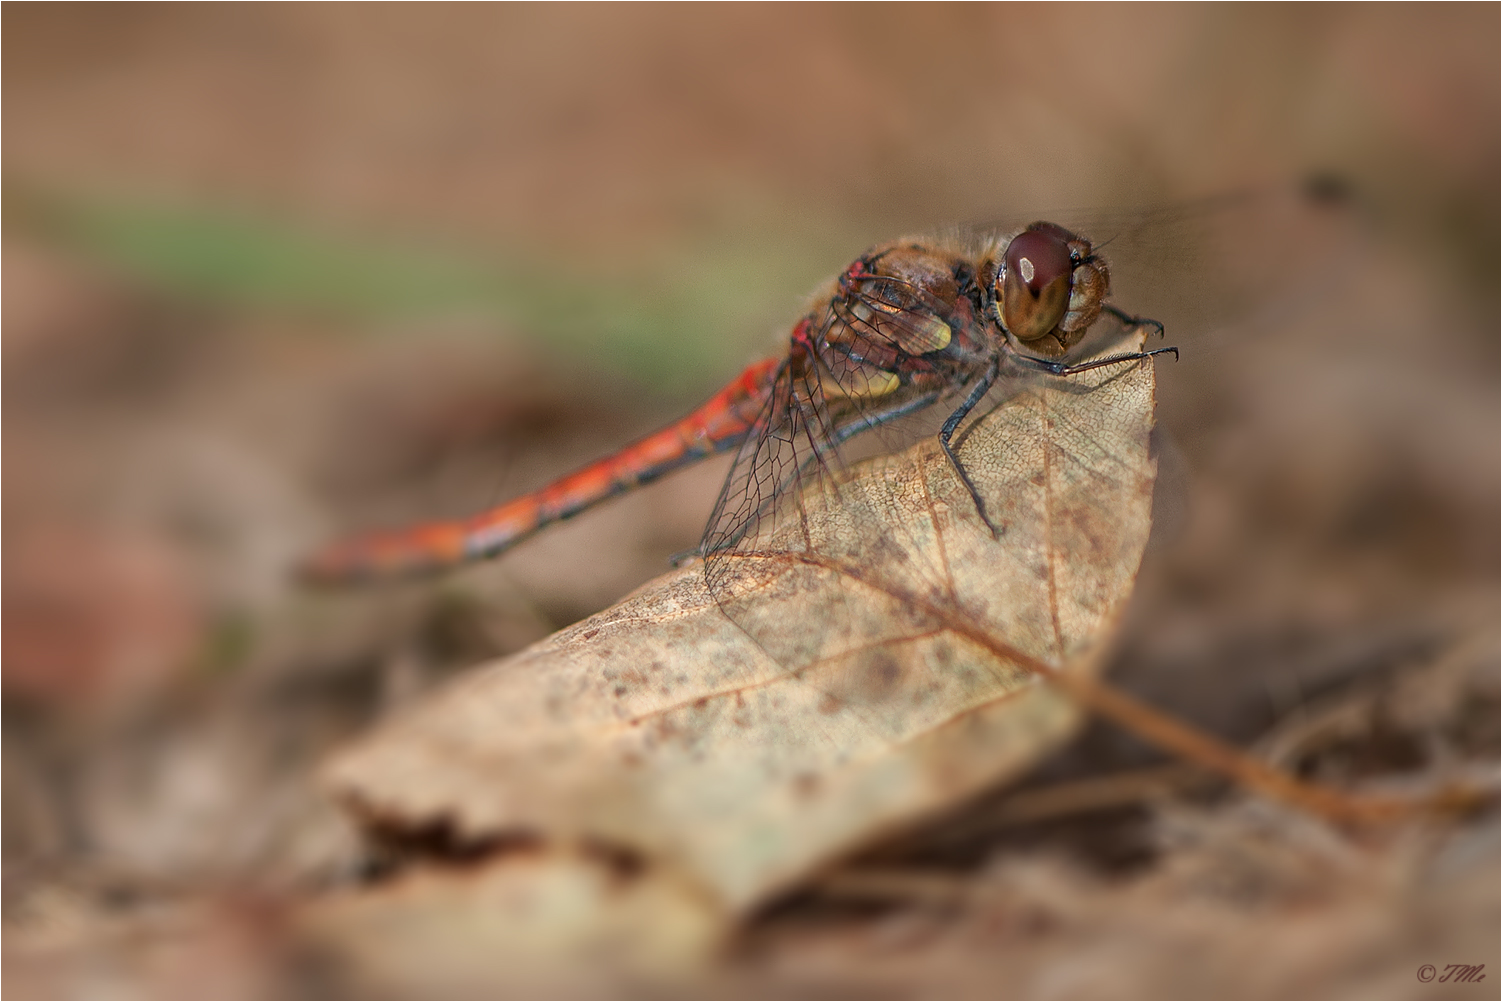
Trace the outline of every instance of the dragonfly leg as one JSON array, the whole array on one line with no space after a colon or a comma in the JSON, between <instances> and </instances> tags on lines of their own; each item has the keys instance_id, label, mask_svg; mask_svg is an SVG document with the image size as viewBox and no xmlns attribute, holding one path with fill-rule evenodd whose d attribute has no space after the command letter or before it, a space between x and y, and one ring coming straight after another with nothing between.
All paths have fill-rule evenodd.
<instances>
[{"instance_id":1,"label":"dragonfly leg","mask_svg":"<svg viewBox=\"0 0 1502 1002\"><path fill-rule=\"evenodd\" d=\"M968 474L951 447L952 436L961 422L989 391L998 376L1000 361L999 354L992 362L985 373L958 408L950 415L941 428L938 437L942 449L971 496L978 513L994 538L999 538L999 532L988 516L984 502Z\"/></svg>"},{"instance_id":2,"label":"dragonfly leg","mask_svg":"<svg viewBox=\"0 0 1502 1002\"><path fill-rule=\"evenodd\" d=\"M1111 304L1102 304L1102 311L1111 315L1128 327L1149 327L1153 329L1153 333L1160 337L1165 336L1165 327L1161 322L1153 319L1130 314Z\"/></svg>"},{"instance_id":3,"label":"dragonfly leg","mask_svg":"<svg viewBox=\"0 0 1502 1002\"><path fill-rule=\"evenodd\" d=\"M1012 357L1027 366L1055 375L1069 375L1123 362L1135 361L1169 353L1177 360L1179 356L1179 350L1175 345L1143 352L1126 352L1095 359L1085 362L1072 364L1060 361L1042 359L1014 353Z\"/></svg>"},{"instance_id":4,"label":"dragonfly leg","mask_svg":"<svg viewBox=\"0 0 1502 1002\"><path fill-rule=\"evenodd\" d=\"M1062 375L1067 375L1128 361L1133 361L1150 358L1162 354L1171 353L1177 361L1179 357L1179 350L1176 345L1143 352L1123 353L1092 360L1086 362L1064 366L1058 372Z\"/></svg>"}]
</instances>

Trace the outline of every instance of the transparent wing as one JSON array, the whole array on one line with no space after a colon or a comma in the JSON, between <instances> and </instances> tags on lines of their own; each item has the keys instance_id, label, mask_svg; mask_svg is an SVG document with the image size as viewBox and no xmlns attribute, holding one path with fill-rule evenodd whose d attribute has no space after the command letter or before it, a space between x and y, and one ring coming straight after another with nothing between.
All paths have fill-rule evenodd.
<instances>
[{"instance_id":1,"label":"transparent wing","mask_svg":"<svg viewBox=\"0 0 1502 1002\"><path fill-rule=\"evenodd\" d=\"M799 686L813 689L835 729L852 727L886 742L911 740L929 728L1032 686L1028 658L1063 664L1089 646L1123 601L1145 542L1151 498L1151 361L1140 361L1062 377L1020 368L1009 374L955 435L954 446L998 530L995 535L931 433L899 452L853 460L843 449L861 427L878 422L872 434L922 418L928 428L949 415L954 394L889 402L889 411L805 405L812 375L784 373L777 396L780 416L743 448L705 539L705 581L722 611L760 645ZM1009 658L975 640L974 631L998 638L1020 654Z\"/></svg>"},{"instance_id":2,"label":"transparent wing","mask_svg":"<svg viewBox=\"0 0 1502 1002\"><path fill-rule=\"evenodd\" d=\"M862 453L899 451L938 428L926 413L977 375L964 365L936 357L956 338L956 325L965 343L989 343L991 335L980 329L973 287L963 291L951 276L958 260L925 248L916 258L924 267L913 268L912 247L900 254L906 273L881 273L882 257L898 248L876 249L847 268L822 306L794 328L789 356L777 373L764 409L737 455L700 549L709 558L712 583L725 567L715 556L735 548L754 547L778 531L788 511L777 502L790 493L809 489L812 481L834 482L830 477ZM848 444L868 431L870 442Z\"/></svg>"},{"instance_id":3,"label":"transparent wing","mask_svg":"<svg viewBox=\"0 0 1502 1002\"><path fill-rule=\"evenodd\" d=\"M732 563L725 558L732 552L756 551L785 536L788 525L798 525L798 508L786 502L801 493L838 488L838 475L860 456L897 451L933 434L948 411L941 404L955 398L954 389L907 386L874 397L869 387L891 377L891 373L845 355L832 366L807 355L785 361L754 430L739 449L711 517L701 546L711 590L719 588ZM867 432L874 432L866 442L853 441Z\"/></svg>"}]
</instances>

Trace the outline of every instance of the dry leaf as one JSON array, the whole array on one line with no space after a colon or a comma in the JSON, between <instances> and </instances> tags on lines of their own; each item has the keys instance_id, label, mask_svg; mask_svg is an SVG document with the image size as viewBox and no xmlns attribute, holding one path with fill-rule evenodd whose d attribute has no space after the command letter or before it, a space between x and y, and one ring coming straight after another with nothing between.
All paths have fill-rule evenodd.
<instances>
[{"instance_id":1,"label":"dry leaf","mask_svg":"<svg viewBox=\"0 0 1502 1002\"><path fill-rule=\"evenodd\" d=\"M1022 667L1028 658L1092 673L1134 580L1148 535L1155 463L1149 452L1154 380L1151 361L1114 365L1067 377L1019 377L1014 393L975 423L958 450L1001 534L994 539L935 441L853 466L803 494L770 549L731 554L739 569L717 604L696 564L652 582L617 605L516 655L475 672L333 761L326 777L338 798L387 830L442 830L463 845L521 834L551 844L604 845L666 872L734 915L799 882L837 855L1016 774L1072 731L1079 710ZM949 627L960 620L1020 655L1014 663Z\"/></svg>"},{"instance_id":2,"label":"dry leaf","mask_svg":"<svg viewBox=\"0 0 1502 1002\"><path fill-rule=\"evenodd\" d=\"M710 903L667 880L635 880L616 871L607 860L562 848L511 853L478 866L415 873L392 886L330 896L299 914L298 929L309 946L344 976L340 986L350 997L483 997L659 995L699 967L722 928Z\"/></svg>"}]
</instances>

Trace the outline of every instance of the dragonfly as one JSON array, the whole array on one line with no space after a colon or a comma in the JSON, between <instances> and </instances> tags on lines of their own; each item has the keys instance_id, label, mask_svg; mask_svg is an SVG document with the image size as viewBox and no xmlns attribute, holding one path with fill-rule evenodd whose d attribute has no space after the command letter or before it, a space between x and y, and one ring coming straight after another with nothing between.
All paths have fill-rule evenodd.
<instances>
[{"instance_id":1,"label":"dragonfly","mask_svg":"<svg viewBox=\"0 0 1502 1002\"><path fill-rule=\"evenodd\" d=\"M716 557L768 532L781 502L814 478L843 465L842 447L856 436L890 427L919 413L941 411L937 439L987 526L986 506L952 447L964 420L1007 373L1030 372L1061 377L1178 351L1176 347L1121 352L1071 364L1070 354L1104 318L1129 328L1147 326L1161 336L1163 324L1131 315L1110 303L1110 267L1087 238L1051 222L1036 222L1017 230L894 240L869 249L817 292L789 333L785 352L753 363L689 415L537 490L470 517L355 537L317 551L300 569L306 581L327 584L432 573L497 555L554 523L683 467L733 449L736 457L700 544L712 591L730 566Z\"/></svg>"},{"instance_id":2,"label":"dragonfly","mask_svg":"<svg viewBox=\"0 0 1502 1002\"><path fill-rule=\"evenodd\" d=\"M1088 237L1054 222L973 228L891 241L872 247L813 293L778 355L757 360L690 414L544 487L475 515L365 535L330 544L300 565L301 576L311 583L338 584L438 572L502 553L546 527L681 468L731 450L736 455L698 548L712 592L722 585L730 563L721 557L770 536L786 500L849 463L851 441L876 440L876 452L894 453L924 435L936 436L984 524L998 532L953 446L962 425L986 397L1038 378L1059 378L1168 353L1179 357L1175 346L1112 353L1099 346L1123 343L1134 329L1162 335L1165 324L1131 314L1112 303L1113 276L1154 288L1157 306L1196 330L1196 346L1214 350L1215 338L1247 325L1246 318L1216 332L1213 327L1238 309L1218 303L1239 296L1276 318L1298 297L1325 294L1335 270L1359 259L1349 238L1354 195L1342 178L1317 175L1297 184L1245 190L1145 212L1095 215L1094 222L1107 231L1115 268Z\"/></svg>"}]
</instances>

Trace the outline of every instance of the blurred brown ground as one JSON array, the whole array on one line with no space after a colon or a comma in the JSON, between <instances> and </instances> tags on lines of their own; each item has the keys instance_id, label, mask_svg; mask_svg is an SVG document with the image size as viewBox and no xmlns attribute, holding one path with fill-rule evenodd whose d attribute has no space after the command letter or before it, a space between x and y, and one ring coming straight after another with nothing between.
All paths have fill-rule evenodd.
<instances>
[{"instance_id":1,"label":"blurred brown ground","mask_svg":"<svg viewBox=\"0 0 1502 1002\"><path fill-rule=\"evenodd\" d=\"M1074 206L1133 207L1328 169L1349 177L1375 208L1368 270L1277 331L1213 345L1176 332L1185 362L1160 368L1160 416L1186 496L1176 532L1150 558L1116 675L1125 685L1243 744L1278 731L1303 750L1290 763L1331 780L1430 775L1445 762L1497 761L1498 348L1498 13L1496 7L625 7L76 5L4 8L4 887L7 994L338 995L360 981L307 960L277 919L291 898L354 878L354 838L307 782L322 753L457 669L511 651L610 603L695 544L725 465L708 463L557 528L492 564L435 584L308 602L286 580L290 561L336 530L475 510L608 450L696 402L765 348L805 291L872 241L955 222ZM1384 877L1310 863L1320 836L1274 836L1235 794L1214 791L1028 825L987 821L1004 796L861 864L982 887L978 904L885 892L858 904L816 894L770 915L748 935L732 992L930 995L1410 994L1417 964L1487 963L1490 980L1445 997L1496 993L1497 812L1366 846ZM1030 781L1037 787L1154 763L1136 742L1099 726ZM439 277L410 287L359 255L388 246ZM1287 735L1332 706L1360 721L1336 737ZM266 273L267 252L306 249L309 274ZM1184 962L1207 928L1246 945ZM527 280L451 282L444 263ZM1243 884L1195 897L1233 870Z\"/></svg>"}]
</instances>

